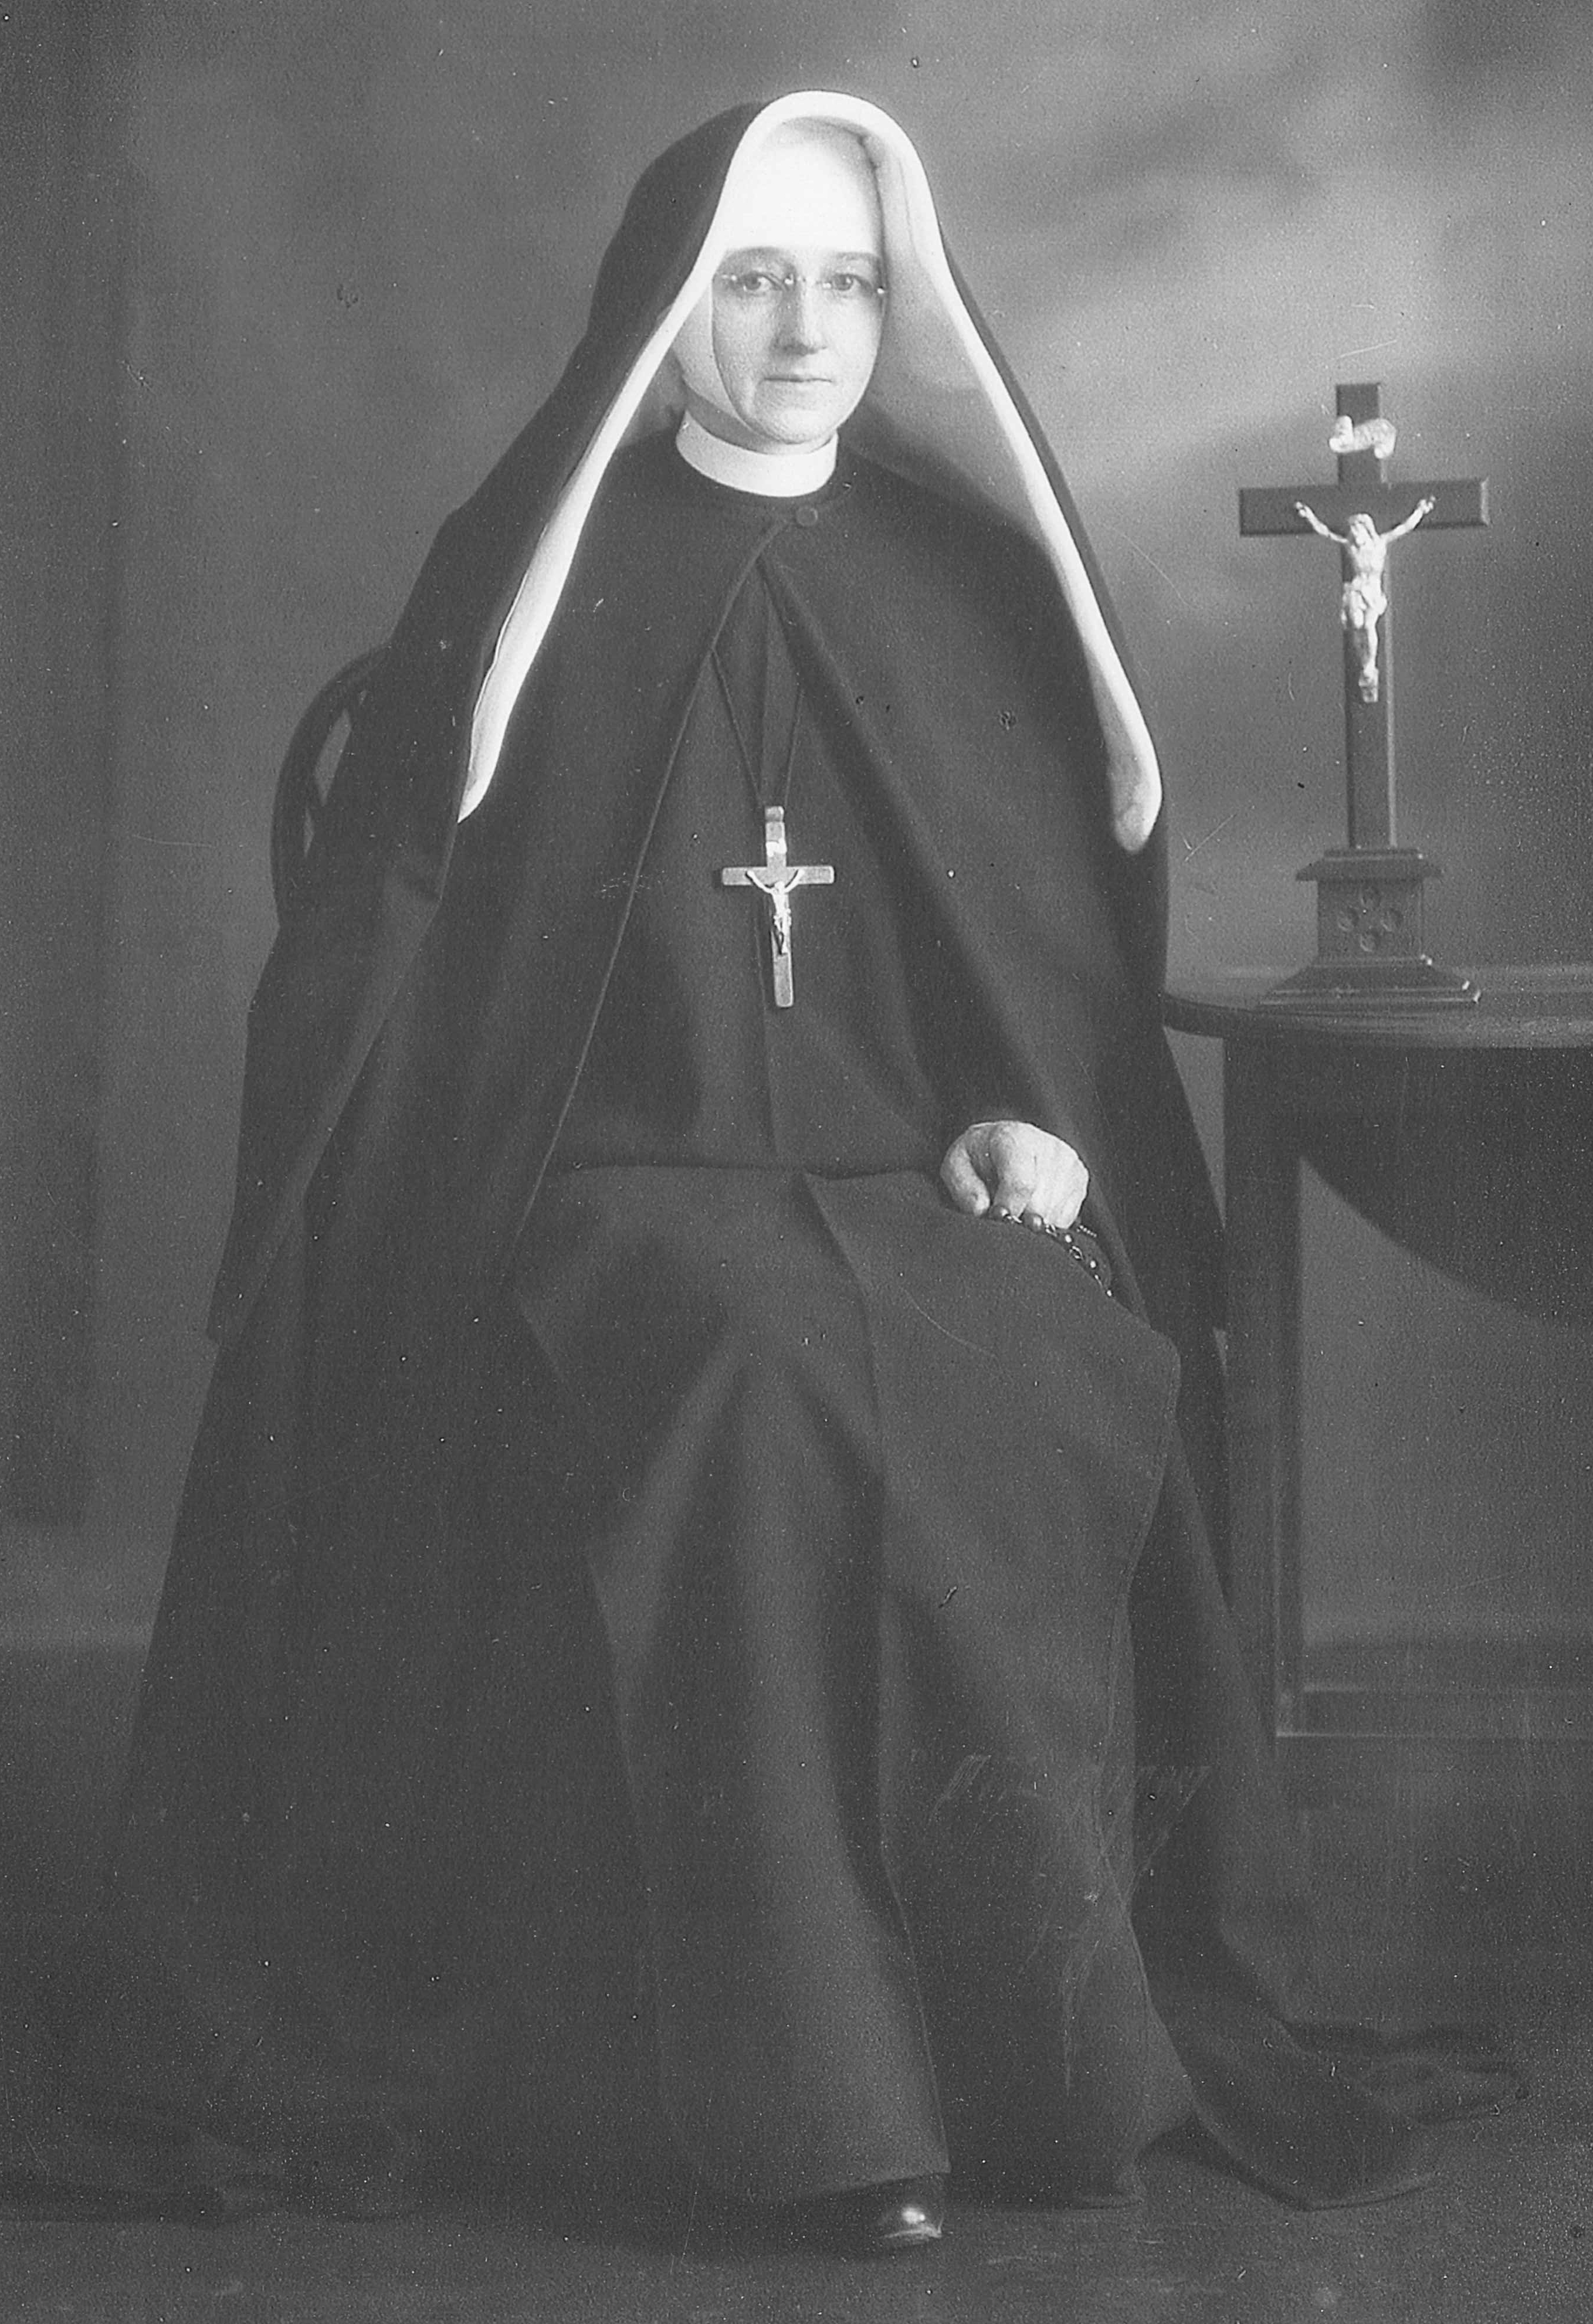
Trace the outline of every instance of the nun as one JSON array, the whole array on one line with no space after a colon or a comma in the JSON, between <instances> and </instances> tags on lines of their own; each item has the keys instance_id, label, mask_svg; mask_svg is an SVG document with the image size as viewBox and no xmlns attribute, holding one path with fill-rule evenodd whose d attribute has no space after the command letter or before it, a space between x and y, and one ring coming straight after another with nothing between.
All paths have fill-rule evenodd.
<instances>
[{"instance_id":1,"label":"nun","mask_svg":"<svg viewBox=\"0 0 1593 2324\"><path fill-rule=\"evenodd\" d=\"M868 102L810 91L720 115L645 171L601 263L588 328L550 399L437 540L353 724L317 838L252 1010L236 1203L213 1308L219 1353L151 1654L102 1914L100 1998L76 2059L127 2137L155 2125L165 2172L248 2199L394 2209L464 2169L645 2180L666 2156L696 2184L857 2253L907 2251L940 2236L948 2187L1059 2203L1125 2200L1147 2146L1194 2121L1213 2153L1292 2201L1334 2202L1408 2187L1423 2169L1412 2126L1293 2033L1307 1966L1305 1907L1219 1588L1218 1222L1161 1019L1167 828L1158 763L1113 613L1052 453L946 248L923 167L903 129Z\"/></svg>"}]
</instances>

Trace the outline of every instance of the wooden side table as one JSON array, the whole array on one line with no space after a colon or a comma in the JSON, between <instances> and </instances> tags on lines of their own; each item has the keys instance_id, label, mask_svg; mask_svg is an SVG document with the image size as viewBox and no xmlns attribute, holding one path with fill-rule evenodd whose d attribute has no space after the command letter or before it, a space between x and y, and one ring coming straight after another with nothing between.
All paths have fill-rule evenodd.
<instances>
[{"instance_id":1,"label":"wooden side table","mask_svg":"<svg viewBox=\"0 0 1593 2324\"><path fill-rule=\"evenodd\" d=\"M1301 1489L1301 1169L1313 1128L1336 1120L1376 1125L1398 1121L1400 1138L1467 1138L1467 1106L1442 1104L1443 1069L1424 1077L1440 1094L1431 1120L1412 1122L1412 1064L1448 1053L1469 1089L1491 1060L1531 1051L1563 1060L1593 1049L1593 964L1477 970L1482 998L1475 1009L1332 1018L1267 1007L1264 996L1279 971L1223 971L1173 984L1163 1007L1169 1028L1223 1042L1226 1206L1228 1246L1228 1438L1232 1527L1230 1593L1235 1619L1264 1721L1301 1792L1342 1776L1347 1756L1385 1757L1396 1737L1401 1757L1453 1765L1468 1754L1537 1740L1593 1757L1593 1669L1547 1684L1527 1674L1493 1671L1491 1698L1445 1699L1440 1689L1308 1684L1303 1658Z\"/></svg>"}]
</instances>

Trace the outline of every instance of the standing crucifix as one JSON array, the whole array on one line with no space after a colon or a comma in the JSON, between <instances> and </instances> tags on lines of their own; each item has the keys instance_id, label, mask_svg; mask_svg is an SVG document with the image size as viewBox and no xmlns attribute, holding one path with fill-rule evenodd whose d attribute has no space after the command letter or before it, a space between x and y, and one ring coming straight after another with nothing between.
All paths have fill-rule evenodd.
<instances>
[{"instance_id":1,"label":"standing crucifix","mask_svg":"<svg viewBox=\"0 0 1593 2324\"><path fill-rule=\"evenodd\" d=\"M1488 491L1483 479L1391 484L1386 475L1395 429L1382 412L1378 383L1339 385L1330 447L1338 456L1337 484L1241 488L1239 530L1243 536L1316 534L1340 549L1348 846L1329 852L1298 875L1319 883L1319 960L1269 998L1309 1003L1472 1001L1477 991L1466 979L1435 966L1422 949L1422 883L1440 868L1416 850L1400 846L1397 836L1387 575L1391 544L1433 530L1486 525Z\"/></svg>"},{"instance_id":2,"label":"standing crucifix","mask_svg":"<svg viewBox=\"0 0 1593 2324\"><path fill-rule=\"evenodd\" d=\"M792 964L792 892L800 886L833 884L835 870L830 864L792 864L788 862L783 807L770 807L764 810L765 863L762 866L733 866L722 868L718 876L723 886L756 887L765 897L769 904L771 951L775 1006L784 1008L793 1005Z\"/></svg>"}]
</instances>

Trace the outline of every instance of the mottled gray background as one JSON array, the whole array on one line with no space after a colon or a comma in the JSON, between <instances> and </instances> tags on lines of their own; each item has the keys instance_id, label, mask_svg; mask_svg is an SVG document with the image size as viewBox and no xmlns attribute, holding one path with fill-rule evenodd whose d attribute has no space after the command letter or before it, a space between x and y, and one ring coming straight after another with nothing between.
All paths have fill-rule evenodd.
<instances>
[{"instance_id":1,"label":"mottled gray background","mask_svg":"<svg viewBox=\"0 0 1593 2324\"><path fill-rule=\"evenodd\" d=\"M432 532L550 386L579 328L593 267L639 164L685 127L737 97L833 85L882 102L921 143L951 240L1060 451L1122 604L1162 741L1178 816L1175 964L1294 962L1313 941L1295 867L1342 834L1335 558L1315 545L1238 540L1236 485L1328 476L1334 383L1379 378L1401 431L1395 475L1489 475L1495 524L1395 553L1403 832L1445 863L1431 911L1439 949L1468 961L1586 957L1593 853L1587 624L1593 346L1593 25L1578 0L16 0L0 55L0 182L9 222L0 278L16 327L0 393L3 852L0 1377L16 1526L3 1613L60 1634L146 1618L208 1365L199 1323L227 1208L245 1008L273 930L264 850L275 764L302 701L332 667L386 632ZM1310 1537L1317 1628L1579 1633L1591 1627L1583 1554L1593 1362L1568 1330L1505 1317L1389 1256L1324 1197L1312 1204ZM1213 1061L1184 1047L1203 1120L1215 1130Z\"/></svg>"}]
</instances>

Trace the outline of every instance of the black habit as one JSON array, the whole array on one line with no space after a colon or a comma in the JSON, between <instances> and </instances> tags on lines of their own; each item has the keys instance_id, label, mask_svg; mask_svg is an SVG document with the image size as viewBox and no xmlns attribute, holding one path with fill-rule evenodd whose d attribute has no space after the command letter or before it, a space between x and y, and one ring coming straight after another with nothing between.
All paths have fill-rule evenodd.
<instances>
[{"instance_id":1,"label":"black habit","mask_svg":"<svg viewBox=\"0 0 1593 2324\"><path fill-rule=\"evenodd\" d=\"M1132 855L1111 837L1105 746L1079 641L1033 542L853 453L810 502L768 502L706 483L656 434L611 464L485 800L455 834L470 704L551 499L690 261L750 108L709 125L649 173L606 263L588 335L551 403L434 550L346 754L316 850L254 1008L236 1214L215 1308L222 1348L157 1624L107 1898L102 2002L77 2055L85 2080L172 2139L180 2173L340 2201L459 2152L610 2158L656 2135L725 2190L773 2202L945 2168L1066 2201L1122 2194L1147 2143L1193 2111L1245 2171L1302 2201L1393 2190L1421 2168L1408 2127L1286 2033L1303 1968L1304 1914L1212 1563L1217 1240L1211 1198L1157 1013L1162 834ZM935 1176L950 1136L996 1114L1035 1121L1085 1157L1112 1298L1046 1238L953 1209ZM764 810L783 806L793 858L836 871L794 899L794 1006L772 1006L765 904L719 872L762 860Z\"/></svg>"}]
</instances>

